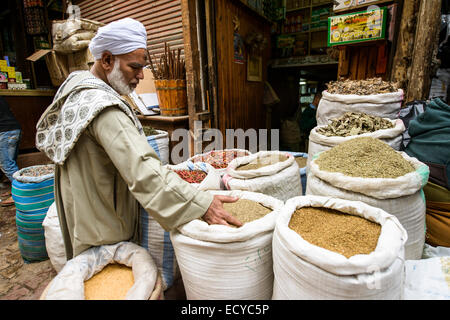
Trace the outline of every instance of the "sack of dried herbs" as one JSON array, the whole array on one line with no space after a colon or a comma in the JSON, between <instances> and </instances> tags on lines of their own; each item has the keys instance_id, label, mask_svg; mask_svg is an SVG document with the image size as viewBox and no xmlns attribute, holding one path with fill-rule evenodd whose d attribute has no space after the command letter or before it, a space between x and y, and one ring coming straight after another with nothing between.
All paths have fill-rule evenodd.
<instances>
[{"instance_id":1,"label":"sack of dried herbs","mask_svg":"<svg viewBox=\"0 0 450 320\"><path fill-rule=\"evenodd\" d=\"M380 140L368 137L364 138L354 138L328 150L314 155L310 164L306 194L310 195L329 196L342 199L360 201L381 209L397 217L408 233L408 240L405 245L405 258L410 259L420 259L425 239L425 201L422 189L428 181L429 169L426 165L414 158L410 157L405 153L394 150L388 145Z\"/></svg>"},{"instance_id":2,"label":"sack of dried herbs","mask_svg":"<svg viewBox=\"0 0 450 320\"><path fill-rule=\"evenodd\" d=\"M282 201L266 195L252 192L234 190L236 191L207 191L213 194L235 196L239 198L237 202L224 205L225 209L244 223L240 228L222 225L210 225L201 219L197 219L185 224L174 230L170 234L185 288L187 299L192 300L225 300L233 299L242 300L266 300L271 298L273 286L272 253L272 235L278 213L283 205Z\"/></svg>"},{"instance_id":3,"label":"sack of dried herbs","mask_svg":"<svg viewBox=\"0 0 450 320\"><path fill-rule=\"evenodd\" d=\"M327 150L341 143L357 137L370 137L382 140L396 150L400 150L402 139L402 133L406 130L403 121L399 119L394 120L368 115L363 113L350 112L330 121L328 125L315 127L310 133L309 137L308 152L308 166L313 156L319 152Z\"/></svg>"},{"instance_id":4,"label":"sack of dried herbs","mask_svg":"<svg viewBox=\"0 0 450 320\"><path fill-rule=\"evenodd\" d=\"M319 103L316 115L317 126L327 125L329 120L336 118L347 112L360 112L385 118L396 119L401 108L404 94L402 89L396 88L394 84L382 81L379 79L370 79L366 80L356 80L338 81L328 84L328 89L322 92L322 97Z\"/></svg>"},{"instance_id":5,"label":"sack of dried herbs","mask_svg":"<svg viewBox=\"0 0 450 320\"><path fill-rule=\"evenodd\" d=\"M291 154L280 151L260 151L260 152L244 157L237 158L228 165L226 173L222 179L227 190L244 190L266 194L284 201L292 197L302 195L301 178L298 165L294 158Z\"/></svg>"},{"instance_id":6,"label":"sack of dried herbs","mask_svg":"<svg viewBox=\"0 0 450 320\"><path fill-rule=\"evenodd\" d=\"M403 294L404 260L404 245L407 238L406 232L396 217L380 209L361 202L338 199L333 197L307 196L291 198L284 205L277 219L273 237L273 258L274 284L272 300L316 300L320 299L341 300L385 300L393 300L402 299ZM343 246L357 253L349 256L338 249ZM307 213L311 209L317 211L312 214ZM365 236L366 232L370 237Z\"/></svg>"}]
</instances>

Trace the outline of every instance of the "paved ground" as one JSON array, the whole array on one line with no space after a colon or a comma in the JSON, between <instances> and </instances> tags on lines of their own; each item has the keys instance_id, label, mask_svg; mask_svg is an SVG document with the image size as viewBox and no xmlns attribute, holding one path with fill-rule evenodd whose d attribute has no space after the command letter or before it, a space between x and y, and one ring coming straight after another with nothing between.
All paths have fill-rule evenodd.
<instances>
[{"instance_id":1,"label":"paved ground","mask_svg":"<svg viewBox=\"0 0 450 320\"><path fill-rule=\"evenodd\" d=\"M15 221L15 205L7 207L0 207L0 300L35 300L39 299L41 294L51 280L56 274L49 260L33 263L24 263L19 250L17 239L17 231ZM0 186L0 195L10 190L10 186ZM8 196L2 196L0 199L7 200Z\"/></svg>"}]
</instances>

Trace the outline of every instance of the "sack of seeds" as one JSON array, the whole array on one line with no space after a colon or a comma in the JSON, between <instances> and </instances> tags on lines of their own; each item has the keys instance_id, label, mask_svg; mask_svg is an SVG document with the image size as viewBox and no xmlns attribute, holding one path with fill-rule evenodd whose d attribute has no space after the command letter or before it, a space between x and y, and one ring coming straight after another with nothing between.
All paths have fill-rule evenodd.
<instances>
[{"instance_id":1,"label":"sack of seeds","mask_svg":"<svg viewBox=\"0 0 450 320\"><path fill-rule=\"evenodd\" d=\"M288 153L279 151L262 151L245 157L237 158L230 163L227 168L227 172L222 179L227 190L243 190L266 194L286 202L289 198L302 195L301 177L298 164L295 160L294 156Z\"/></svg>"},{"instance_id":2,"label":"sack of seeds","mask_svg":"<svg viewBox=\"0 0 450 320\"><path fill-rule=\"evenodd\" d=\"M177 173L184 181L188 182L198 189L201 190L221 190L221 177L219 172L213 167L209 163L198 162L194 163L190 161L186 161L176 165L166 165L165 167Z\"/></svg>"},{"instance_id":3,"label":"sack of seeds","mask_svg":"<svg viewBox=\"0 0 450 320\"><path fill-rule=\"evenodd\" d=\"M45 297L48 300L85 300L86 296L86 282L111 264L118 264L132 268L133 282L127 283L130 287L122 299L129 300L145 300L149 299L157 284L158 270L152 258L145 249L133 243L124 241L116 244L99 246L90 248L67 262L66 264L51 282ZM112 278L108 285L100 283L98 289L103 291L107 290L106 294L110 296L118 295L123 292L123 283L117 278Z\"/></svg>"},{"instance_id":4,"label":"sack of seeds","mask_svg":"<svg viewBox=\"0 0 450 320\"><path fill-rule=\"evenodd\" d=\"M402 89L395 90L397 91L378 94L361 95L355 94L333 94L326 90L322 92L322 97L318 106L316 115L317 125L320 126L327 125L330 120L338 117L347 112L364 112L364 113L385 118L394 119L398 118L398 114L401 108L404 94Z\"/></svg>"},{"instance_id":5,"label":"sack of seeds","mask_svg":"<svg viewBox=\"0 0 450 320\"><path fill-rule=\"evenodd\" d=\"M414 158L410 157L405 153L394 150L388 145L380 140L368 137L352 139L328 150L315 155L310 164L306 194L311 195L328 196L342 199L360 201L381 209L395 216L408 232L408 240L405 246L405 259L421 259L425 238L425 215L426 209L424 195L422 189L428 181L429 169L426 165Z\"/></svg>"},{"instance_id":6,"label":"sack of seeds","mask_svg":"<svg viewBox=\"0 0 450 320\"><path fill-rule=\"evenodd\" d=\"M340 299L347 300L355 299L362 300L373 299L386 300L402 299L404 271L404 245L407 238L407 233L395 217L382 210L357 201L351 201L328 197L306 196L289 199L284 205L277 219L273 237L273 258L274 284L272 300L314 300L325 299L336 300Z\"/></svg>"},{"instance_id":7,"label":"sack of seeds","mask_svg":"<svg viewBox=\"0 0 450 320\"><path fill-rule=\"evenodd\" d=\"M313 156L319 152L327 150L341 143L357 137L370 137L382 140L396 150L400 150L402 141L402 133L406 130L403 121L399 119L393 120L357 113L347 113L340 117L332 120L330 124L323 126L318 126L311 130L309 137L308 152L308 159L307 168ZM358 117L362 115L362 120ZM366 123L362 122L366 119Z\"/></svg>"},{"instance_id":8,"label":"sack of seeds","mask_svg":"<svg viewBox=\"0 0 450 320\"><path fill-rule=\"evenodd\" d=\"M237 196L239 200L233 203L224 203L224 208L244 224L240 227L220 225L210 225L201 219L197 219L181 226L170 234L180 269L186 293L187 300L230 300L262 300L270 299L272 295L273 280L272 259L272 235L278 213L283 205L282 201L263 194L237 190L235 191L208 191L213 194L220 195Z\"/></svg>"}]
</instances>

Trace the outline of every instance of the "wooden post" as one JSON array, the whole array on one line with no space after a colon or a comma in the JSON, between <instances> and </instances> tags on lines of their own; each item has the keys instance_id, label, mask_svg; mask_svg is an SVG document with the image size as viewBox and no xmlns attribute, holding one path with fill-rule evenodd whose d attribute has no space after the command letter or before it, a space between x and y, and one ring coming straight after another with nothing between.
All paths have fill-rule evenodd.
<instances>
[{"instance_id":1,"label":"wooden post","mask_svg":"<svg viewBox=\"0 0 450 320\"><path fill-rule=\"evenodd\" d=\"M415 100L423 100L428 98L430 89L433 65L433 54L436 54L437 38L437 34L440 25L441 7L441 0L428 0L426 1L421 1L418 16L411 69L405 103Z\"/></svg>"},{"instance_id":2,"label":"wooden post","mask_svg":"<svg viewBox=\"0 0 450 320\"><path fill-rule=\"evenodd\" d=\"M191 137L190 145L191 147L196 143L191 139L196 139L194 131L194 122L196 119L197 106L201 106L201 100L200 70L199 47L197 36L196 1L188 0L181 0L182 17L185 59L186 77L187 102L188 106L189 126ZM191 156L195 153L192 147L190 151Z\"/></svg>"},{"instance_id":3,"label":"wooden post","mask_svg":"<svg viewBox=\"0 0 450 320\"><path fill-rule=\"evenodd\" d=\"M409 0L407 1L403 1L403 5L400 25L394 59L393 62L393 68L391 74L391 81L399 83L401 88L403 88L406 92L408 85L408 72L411 65L412 54L414 46L414 39L416 28L416 23L420 0Z\"/></svg>"}]
</instances>

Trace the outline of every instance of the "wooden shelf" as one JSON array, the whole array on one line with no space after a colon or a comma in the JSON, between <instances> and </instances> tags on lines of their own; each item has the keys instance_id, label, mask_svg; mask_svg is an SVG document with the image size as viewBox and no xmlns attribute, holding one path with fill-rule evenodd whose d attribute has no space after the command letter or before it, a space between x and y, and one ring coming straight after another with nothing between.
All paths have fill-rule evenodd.
<instances>
[{"instance_id":1,"label":"wooden shelf","mask_svg":"<svg viewBox=\"0 0 450 320\"><path fill-rule=\"evenodd\" d=\"M54 96L56 92L56 90L44 90L34 89L16 90L0 89L0 96Z\"/></svg>"}]
</instances>

